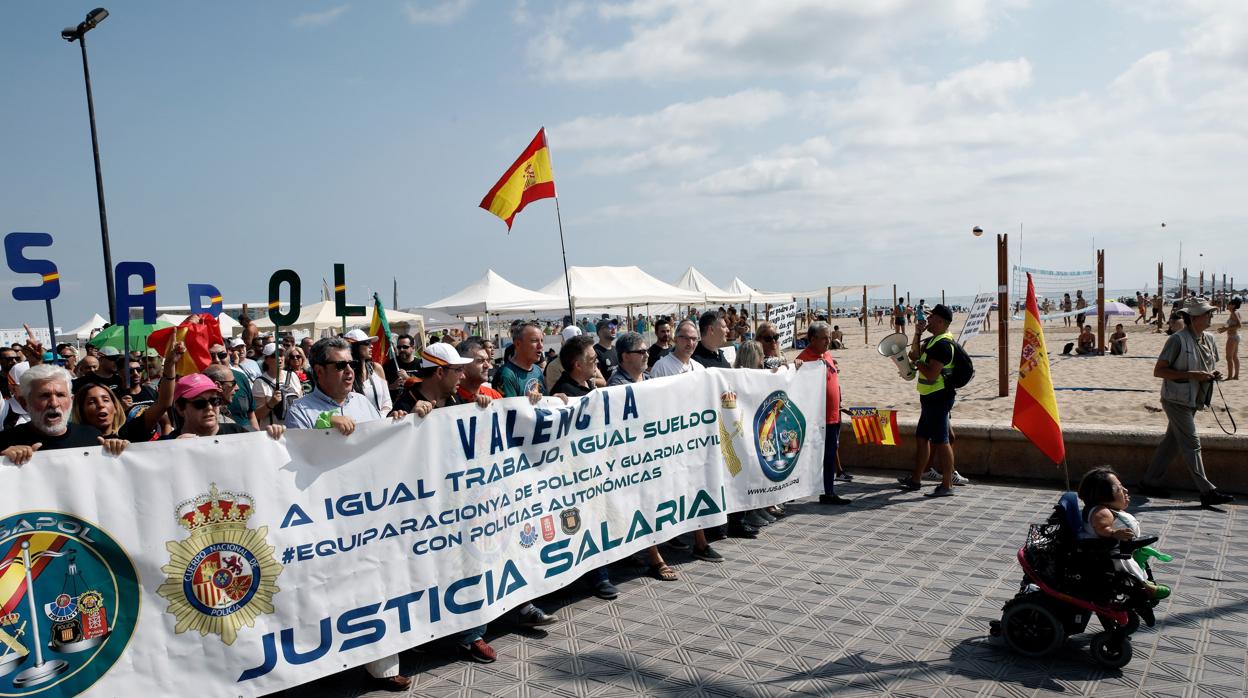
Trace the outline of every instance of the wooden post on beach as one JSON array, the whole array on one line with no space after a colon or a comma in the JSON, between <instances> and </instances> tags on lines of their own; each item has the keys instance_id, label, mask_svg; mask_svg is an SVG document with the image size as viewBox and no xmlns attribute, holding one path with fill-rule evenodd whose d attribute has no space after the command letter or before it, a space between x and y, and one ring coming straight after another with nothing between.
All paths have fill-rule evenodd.
<instances>
[{"instance_id":1,"label":"wooden post on beach","mask_svg":"<svg viewBox=\"0 0 1248 698\"><path fill-rule=\"evenodd\" d=\"M832 316L832 307L831 309L832 301L831 289L830 285L827 289L827 318L828 322L831 322Z\"/></svg>"},{"instance_id":2,"label":"wooden post on beach","mask_svg":"<svg viewBox=\"0 0 1248 698\"><path fill-rule=\"evenodd\" d=\"M1199 271L1199 278L1198 295L1204 296L1204 279L1205 277L1203 269Z\"/></svg>"},{"instance_id":3,"label":"wooden post on beach","mask_svg":"<svg viewBox=\"0 0 1248 698\"><path fill-rule=\"evenodd\" d=\"M1182 300L1186 298L1187 294L1187 282L1188 274L1187 269L1185 266L1181 271L1182 277L1180 281L1180 294L1179 299Z\"/></svg>"},{"instance_id":4,"label":"wooden post on beach","mask_svg":"<svg viewBox=\"0 0 1248 698\"><path fill-rule=\"evenodd\" d=\"M998 339L999 397L1009 397L1008 369L1009 351L1008 328L1008 234L998 234L997 239L998 313Z\"/></svg>"},{"instance_id":5,"label":"wooden post on beach","mask_svg":"<svg viewBox=\"0 0 1248 698\"><path fill-rule=\"evenodd\" d=\"M750 308L752 308L751 313L753 320L754 328L754 332L757 333L759 323L757 311L757 305L752 303Z\"/></svg>"},{"instance_id":6,"label":"wooden post on beach","mask_svg":"<svg viewBox=\"0 0 1248 698\"><path fill-rule=\"evenodd\" d=\"M1103 355L1105 352L1105 320L1106 316L1105 307L1104 264L1104 250L1102 249L1096 252L1097 267L1096 271L1097 277L1097 304L1098 308L1097 317L1097 342L1098 354Z\"/></svg>"},{"instance_id":7,"label":"wooden post on beach","mask_svg":"<svg viewBox=\"0 0 1248 698\"><path fill-rule=\"evenodd\" d=\"M861 313L864 330L864 344L869 345L869 322L867 290L867 286L864 284L863 289Z\"/></svg>"},{"instance_id":8,"label":"wooden post on beach","mask_svg":"<svg viewBox=\"0 0 1248 698\"><path fill-rule=\"evenodd\" d=\"M945 290L943 288L941 291L941 304L944 305L946 304L945 294Z\"/></svg>"},{"instance_id":9,"label":"wooden post on beach","mask_svg":"<svg viewBox=\"0 0 1248 698\"><path fill-rule=\"evenodd\" d=\"M1157 268L1157 295L1164 300L1164 278L1163 273L1164 267L1163 263L1159 262Z\"/></svg>"}]
</instances>

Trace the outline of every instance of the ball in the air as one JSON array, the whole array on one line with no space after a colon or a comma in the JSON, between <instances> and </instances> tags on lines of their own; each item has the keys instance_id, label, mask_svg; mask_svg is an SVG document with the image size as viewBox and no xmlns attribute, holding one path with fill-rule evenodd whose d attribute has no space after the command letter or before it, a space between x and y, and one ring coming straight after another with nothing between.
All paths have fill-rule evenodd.
<instances>
[{"instance_id":1,"label":"ball in the air","mask_svg":"<svg viewBox=\"0 0 1248 698\"><path fill-rule=\"evenodd\" d=\"M979 237L983 235L983 230L980 226L975 226L972 230L972 232L975 237Z\"/></svg>"}]
</instances>

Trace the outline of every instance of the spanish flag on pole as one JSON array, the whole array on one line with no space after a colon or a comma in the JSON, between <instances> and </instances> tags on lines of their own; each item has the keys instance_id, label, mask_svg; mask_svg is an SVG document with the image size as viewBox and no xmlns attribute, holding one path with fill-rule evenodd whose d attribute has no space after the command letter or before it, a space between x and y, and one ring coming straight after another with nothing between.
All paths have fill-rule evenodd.
<instances>
[{"instance_id":1,"label":"spanish flag on pole","mask_svg":"<svg viewBox=\"0 0 1248 698\"><path fill-rule=\"evenodd\" d=\"M528 146L483 199L479 206L503 219L510 231L514 217L531 202L556 196L553 173L543 127Z\"/></svg>"},{"instance_id":2,"label":"spanish flag on pole","mask_svg":"<svg viewBox=\"0 0 1248 698\"><path fill-rule=\"evenodd\" d=\"M1056 464L1064 462L1065 451L1058 410L1049 369L1049 362L1032 279L1029 272L1027 291L1026 311L1017 389L1012 421L1012 425L1020 431L1050 459Z\"/></svg>"},{"instance_id":3,"label":"spanish flag on pole","mask_svg":"<svg viewBox=\"0 0 1248 698\"><path fill-rule=\"evenodd\" d=\"M392 343L392 335L385 311L378 294L374 292L374 311L369 330L369 336L379 337L379 341L372 344L371 351L371 357L374 362L382 363L393 354Z\"/></svg>"}]
</instances>

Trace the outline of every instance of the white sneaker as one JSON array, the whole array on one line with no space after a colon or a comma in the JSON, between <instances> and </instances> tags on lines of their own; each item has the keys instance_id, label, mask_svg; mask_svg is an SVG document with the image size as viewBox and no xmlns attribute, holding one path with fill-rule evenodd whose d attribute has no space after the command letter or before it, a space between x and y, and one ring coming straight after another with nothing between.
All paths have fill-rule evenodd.
<instances>
[{"instance_id":1,"label":"white sneaker","mask_svg":"<svg viewBox=\"0 0 1248 698\"><path fill-rule=\"evenodd\" d=\"M933 469L928 469L923 475L923 480L928 481L943 481L943 475ZM959 473L955 470L953 474L952 481L954 485L964 486L969 484L970 480Z\"/></svg>"}]
</instances>

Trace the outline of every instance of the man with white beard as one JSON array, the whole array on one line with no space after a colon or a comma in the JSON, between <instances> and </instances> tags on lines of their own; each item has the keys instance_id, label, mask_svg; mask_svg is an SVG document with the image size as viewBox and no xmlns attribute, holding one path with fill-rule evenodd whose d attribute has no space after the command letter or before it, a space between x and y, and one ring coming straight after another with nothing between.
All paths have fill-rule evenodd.
<instances>
[{"instance_id":1,"label":"man with white beard","mask_svg":"<svg viewBox=\"0 0 1248 698\"><path fill-rule=\"evenodd\" d=\"M29 415L31 421L0 432L0 455L15 465L22 465L29 461L36 451L87 447L101 445L112 455L119 455L130 442L120 439L105 439L100 431L94 427L68 422L72 401L72 374L63 368L49 364L41 364L32 367L20 376L17 399Z\"/></svg>"}]
</instances>

